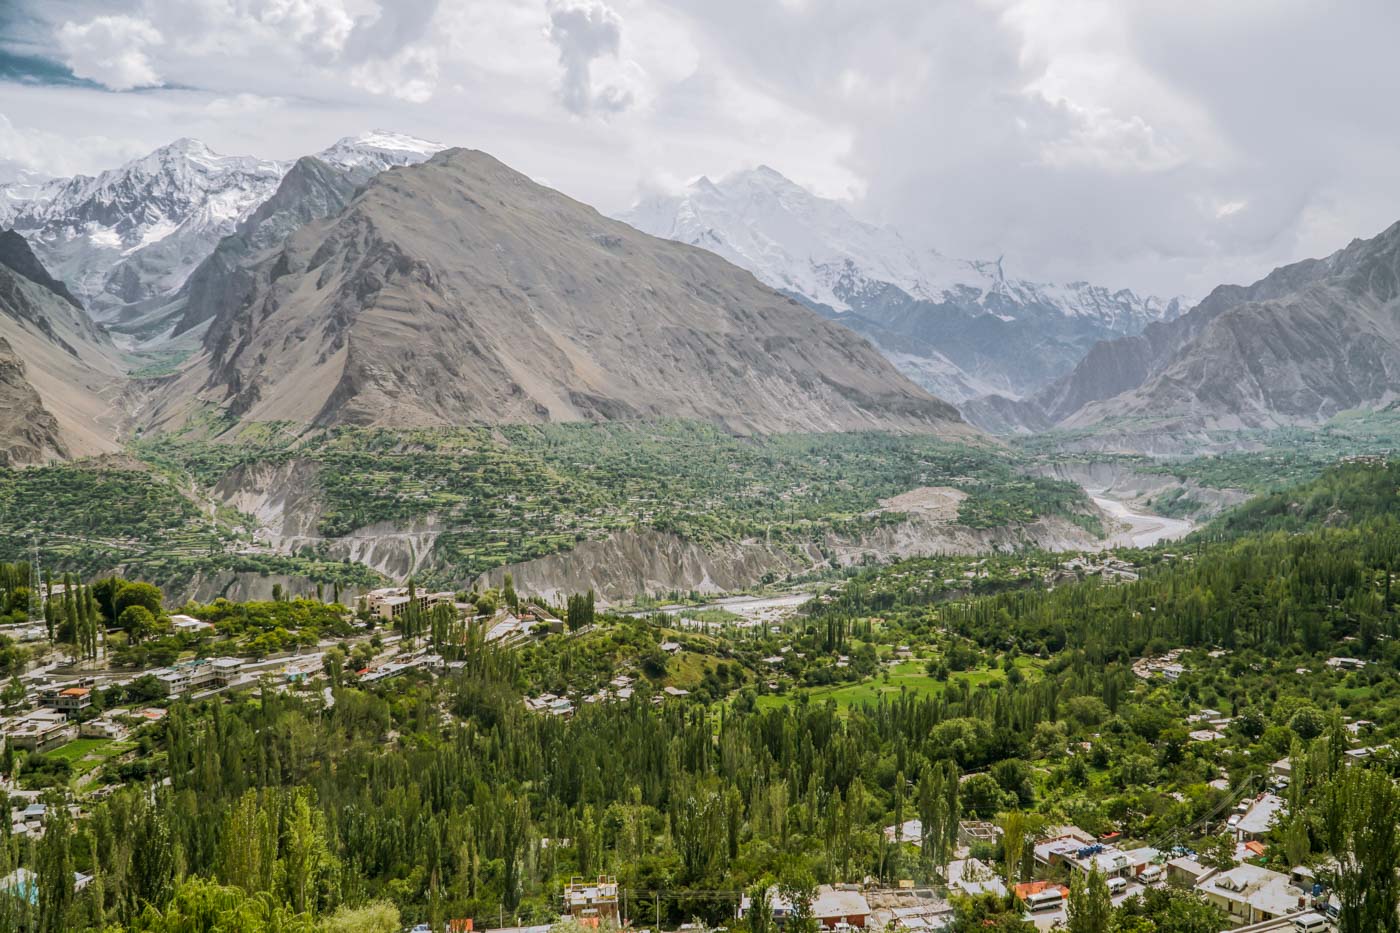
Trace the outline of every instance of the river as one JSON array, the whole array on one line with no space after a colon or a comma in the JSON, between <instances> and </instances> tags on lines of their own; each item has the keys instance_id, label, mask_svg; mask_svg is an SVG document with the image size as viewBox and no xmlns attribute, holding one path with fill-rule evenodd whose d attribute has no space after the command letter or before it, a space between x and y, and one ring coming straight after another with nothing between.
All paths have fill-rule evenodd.
<instances>
[{"instance_id":1,"label":"river","mask_svg":"<svg viewBox=\"0 0 1400 933\"><path fill-rule=\"evenodd\" d=\"M1110 546L1148 547L1160 542L1178 539L1190 533L1196 527L1188 520L1171 518L1135 511L1119 500L1091 493L1091 500L1113 518L1127 525L1128 529L1113 536Z\"/></svg>"}]
</instances>

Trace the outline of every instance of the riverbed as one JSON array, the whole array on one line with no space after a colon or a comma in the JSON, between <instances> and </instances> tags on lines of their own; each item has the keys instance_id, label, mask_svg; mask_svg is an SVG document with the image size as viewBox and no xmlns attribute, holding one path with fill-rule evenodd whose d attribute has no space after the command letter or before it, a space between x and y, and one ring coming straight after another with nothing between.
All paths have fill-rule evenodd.
<instances>
[{"instance_id":1,"label":"riverbed","mask_svg":"<svg viewBox=\"0 0 1400 933\"><path fill-rule=\"evenodd\" d=\"M1172 518L1136 511L1121 501L1091 493L1091 499L1100 508L1114 519L1127 526L1126 530L1117 533L1110 539L1110 546L1131 547L1148 547L1163 541L1176 540L1190 533L1196 527L1189 520Z\"/></svg>"}]
</instances>

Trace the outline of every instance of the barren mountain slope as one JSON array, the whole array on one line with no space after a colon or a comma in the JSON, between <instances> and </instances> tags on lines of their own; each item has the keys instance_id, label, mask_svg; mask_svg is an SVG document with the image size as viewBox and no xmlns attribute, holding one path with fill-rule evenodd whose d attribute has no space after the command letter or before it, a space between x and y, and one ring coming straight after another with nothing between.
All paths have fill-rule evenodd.
<instances>
[{"instance_id":1,"label":"barren mountain slope","mask_svg":"<svg viewBox=\"0 0 1400 933\"><path fill-rule=\"evenodd\" d=\"M450 149L426 163L378 175L340 214L305 226L250 271L255 284L247 301L221 309L204 337L204 352L164 392L154 416L157 423L175 423L191 409L191 394L242 419L392 426L678 417L713 421L736 433L883 428L972 435L951 407L906 381L868 344L709 252L644 235L510 169L484 153Z\"/></svg>"}]
</instances>

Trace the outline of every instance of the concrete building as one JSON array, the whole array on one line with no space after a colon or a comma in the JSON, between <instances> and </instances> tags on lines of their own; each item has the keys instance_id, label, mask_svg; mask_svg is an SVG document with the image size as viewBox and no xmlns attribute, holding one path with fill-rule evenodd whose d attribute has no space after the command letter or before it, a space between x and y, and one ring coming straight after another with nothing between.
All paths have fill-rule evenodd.
<instances>
[{"instance_id":1,"label":"concrete building","mask_svg":"<svg viewBox=\"0 0 1400 933\"><path fill-rule=\"evenodd\" d=\"M619 924L618 899L618 886L615 878L608 876L600 876L595 880L588 880L575 876L564 886L564 902L566 911L571 918L600 922L615 926Z\"/></svg>"},{"instance_id":2,"label":"concrete building","mask_svg":"<svg viewBox=\"0 0 1400 933\"><path fill-rule=\"evenodd\" d=\"M1305 910L1308 905L1308 894L1294 885L1288 876L1261 867L1246 863L1207 878L1196 885L1196 890L1202 893L1209 902L1227 913L1235 925L1253 924L1278 918Z\"/></svg>"},{"instance_id":3,"label":"concrete building","mask_svg":"<svg viewBox=\"0 0 1400 933\"><path fill-rule=\"evenodd\" d=\"M76 726L70 722L66 714L57 710L39 710L19 719L13 720L5 727L5 738L11 747L34 752L45 752L70 742L77 736Z\"/></svg>"},{"instance_id":4,"label":"concrete building","mask_svg":"<svg viewBox=\"0 0 1400 933\"><path fill-rule=\"evenodd\" d=\"M1242 843L1257 840L1268 834L1275 821L1287 813L1287 805L1284 799L1273 794L1266 793L1260 795L1251 802L1248 808L1232 828L1238 842Z\"/></svg>"},{"instance_id":5,"label":"concrete building","mask_svg":"<svg viewBox=\"0 0 1400 933\"><path fill-rule=\"evenodd\" d=\"M38 695L43 706L72 715L90 706L93 700L91 687L84 685L66 686L57 685L43 688Z\"/></svg>"},{"instance_id":6,"label":"concrete building","mask_svg":"<svg viewBox=\"0 0 1400 933\"><path fill-rule=\"evenodd\" d=\"M425 613L440 602L455 603L455 594L450 592L427 593L417 592L412 600L407 587L389 587L370 591L365 598L370 612L382 620L393 621L407 612L411 603L416 601L418 608Z\"/></svg>"}]
</instances>

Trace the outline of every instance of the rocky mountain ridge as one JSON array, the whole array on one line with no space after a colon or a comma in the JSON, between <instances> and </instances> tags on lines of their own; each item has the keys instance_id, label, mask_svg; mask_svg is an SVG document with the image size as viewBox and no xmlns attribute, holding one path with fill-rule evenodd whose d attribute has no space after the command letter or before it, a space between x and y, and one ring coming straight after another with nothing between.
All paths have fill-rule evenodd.
<instances>
[{"instance_id":1,"label":"rocky mountain ridge","mask_svg":"<svg viewBox=\"0 0 1400 933\"><path fill-rule=\"evenodd\" d=\"M755 273L766 284L797 297L871 340L901 371L930 390L955 402L996 391L1019 396L1068 371L1096 340L1141 332L1149 324L1174 318L1185 309L1182 299L1163 300L1081 282L1058 285L1037 283L1007 275L1001 261L961 261L912 244L892 229L861 222L839 201L819 197L763 165L716 182L702 177L680 194L646 197L620 218L645 232L708 249Z\"/></svg>"},{"instance_id":2,"label":"rocky mountain ridge","mask_svg":"<svg viewBox=\"0 0 1400 933\"><path fill-rule=\"evenodd\" d=\"M274 193L292 163L215 153L197 139L180 139L119 167L91 176L19 182L0 187L0 227L10 227L24 235L56 278L66 282L95 318L119 327L177 293L198 264ZM378 131L342 139L317 155L319 159L365 179L383 168L422 160L442 146L410 137Z\"/></svg>"},{"instance_id":3,"label":"rocky mountain ridge","mask_svg":"<svg viewBox=\"0 0 1400 933\"><path fill-rule=\"evenodd\" d=\"M483 153L451 149L422 164L376 175L340 213L303 225L274 251L246 267L254 285L241 303L224 305L209 323L199 358L165 388L151 412L156 426L179 423L195 405L214 404L234 418L314 425L417 425L680 417L715 422L736 433L881 428L972 435L954 409L906 381L864 342L708 252L648 236L526 178Z\"/></svg>"}]
</instances>

